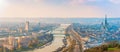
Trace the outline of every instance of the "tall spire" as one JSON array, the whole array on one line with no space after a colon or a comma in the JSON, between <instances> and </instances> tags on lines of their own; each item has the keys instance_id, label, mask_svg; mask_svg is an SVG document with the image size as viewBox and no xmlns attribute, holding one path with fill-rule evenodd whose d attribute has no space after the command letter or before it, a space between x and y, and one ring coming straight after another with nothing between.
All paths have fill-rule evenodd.
<instances>
[{"instance_id":1,"label":"tall spire","mask_svg":"<svg viewBox=\"0 0 120 52\"><path fill-rule=\"evenodd\" d=\"M107 19L107 15L105 15L105 19L104 24L106 32L108 29L108 24L109 26Z\"/></svg>"},{"instance_id":2,"label":"tall spire","mask_svg":"<svg viewBox=\"0 0 120 52\"><path fill-rule=\"evenodd\" d=\"M105 18L103 22L101 24L104 31L104 32L108 30L108 25L109 25L107 21L107 15L105 13Z\"/></svg>"},{"instance_id":3,"label":"tall spire","mask_svg":"<svg viewBox=\"0 0 120 52\"><path fill-rule=\"evenodd\" d=\"M108 24L107 19L107 15L105 13L105 26L109 25Z\"/></svg>"}]
</instances>

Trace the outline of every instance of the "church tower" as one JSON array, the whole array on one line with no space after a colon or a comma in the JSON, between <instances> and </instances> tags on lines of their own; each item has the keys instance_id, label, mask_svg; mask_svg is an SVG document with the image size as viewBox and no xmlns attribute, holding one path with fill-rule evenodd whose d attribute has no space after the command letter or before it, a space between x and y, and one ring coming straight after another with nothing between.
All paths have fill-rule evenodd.
<instances>
[{"instance_id":1,"label":"church tower","mask_svg":"<svg viewBox=\"0 0 120 52\"><path fill-rule=\"evenodd\" d=\"M108 25L107 19L107 15L105 15L105 22L104 20L105 23L106 28Z\"/></svg>"},{"instance_id":2,"label":"church tower","mask_svg":"<svg viewBox=\"0 0 120 52\"><path fill-rule=\"evenodd\" d=\"M108 24L109 26L107 19L107 15L105 15L105 17L104 22L101 23L102 27L103 30L106 31L108 30Z\"/></svg>"},{"instance_id":3,"label":"church tower","mask_svg":"<svg viewBox=\"0 0 120 52\"><path fill-rule=\"evenodd\" d=\"M28 32L29 30L29 21L26 21L25 26L25 31Z\"/></svg>"}]
</instances>

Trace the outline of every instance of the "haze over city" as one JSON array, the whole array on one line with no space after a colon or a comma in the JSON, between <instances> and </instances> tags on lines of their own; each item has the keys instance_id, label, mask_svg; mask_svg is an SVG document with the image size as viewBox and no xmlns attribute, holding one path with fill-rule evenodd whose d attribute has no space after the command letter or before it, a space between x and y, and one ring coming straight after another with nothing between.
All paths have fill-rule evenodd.
<instances>
[{"instance_id":1,"label":"haze over city","mask_svg":"<svg viewBox=\"0 0 120 52\"><path fill-rule=\"evenodd\" d=\"M0 0L0 52L120 52L120 0Z\"/></svg>"},{"instance_id":2,"label":"haze over city","mask_svg":"<svg viewBox=\"0 0 120 52\"><path fill-rule=\"evenodd\" d=\"M118 9L120 9L119 4L120 6L120 1L118 0L0 0L0 18L13 18L11 17L16 18L39 18L39 17L43 18L47 17L46 18L72 18L76 17L83 18L87 17L85 18L103 18L106 13L109 17L110 18L117 18L115 17L119 18L120 14L120 10Z\"/></svg>"}]
</instances>

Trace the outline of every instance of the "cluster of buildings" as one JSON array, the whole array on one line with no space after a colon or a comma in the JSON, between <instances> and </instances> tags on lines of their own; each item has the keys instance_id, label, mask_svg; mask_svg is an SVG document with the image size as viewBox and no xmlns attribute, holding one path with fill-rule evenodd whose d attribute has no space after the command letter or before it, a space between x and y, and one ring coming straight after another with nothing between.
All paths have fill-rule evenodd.
<instances>
[{"instance_id":1,"label":"cluster of buildings","mask_svg":"<svg viewBox=\"0 0 120 52\"><path fill-rule=\"evenodd\" d=\"M16 37L12 36L1 38L0 39L0 47L2 48L3 47L5 49L12 50L21 48L25 47L23 48L30 47L28 46L32 43L38 43L36 42L35 42L34 38L37 38L37 34L36 33L32 33L32 35L26 36L22 36Z\"/></svg>"},{"instance_id":2,"label":"cluster of buildings","mask_svg":"<svg viewBox=\"0 0 120 52\"><path fill-rule=\"evenodd\" d=\"M29 31L29 22L28 20L25 24L24 30L23 28L19 28L15 30L17 31L13 31L15 32L9 30L9 28L0 28L0 34L1 32L0 37L1 35L0 42L0 48L9 49L7 50L12 50L17 49L23 47L27 47L32 43L38 43L34 41L36 40L33 40L33 38L37 38L38 33L30 32ZM13 34L13 35L12 36L12 34ZM21 34L22 34L22 35L21 36Z\"/></svg>"},{"instance_id":3,"label":"cluster of buildings","mask_svg":"<svg viewBox=\"0 0 120 52\"><path fill-rule=\"evenodd\" d=\"M23 32L29 32L30 29L29 25L29 21L26 21L25 26L24 28L20 27L17 29L17 31L22 33Z\"/></svg>"},{"instance_id":4,"label":"cluster of buildings","mask_svg":"<svg viewBox=\"0 0 120 52\"><path fill-rule=\"evenodd\" d=\"M17 26L19 24L13 25L8 24L10 25L0 25L0 32L4 32L13 33L18 32L22 33L25 32L29 32L30 31L29 22L30 21L26 21L25 25L23 27ZM22 25L23 25L23 24L22 23Z\"/></svg>"},{"instance_id":5,"label":"cluster of buildings","mask_svg":"<svg viewBox=\"0 0 120 52\"><path fill-rule=\"evenodd\" d=\"M114 41L119 41L120 39L120 35L119 37L120 33L120 26L119 25L115 25L110 23L108 23L107 15L105 15L105 17L104 21L100 24L86 25L81 24L75 25L73 26L76 28L74 28L81 36L82 37L89 37L88 41L85 41L84 44L85 49L86 48L90 48L96 46L98 46L107 42Z\"/></svg>"},{"instance_id":6,"label":"cluster of buildings","mask_svg":"<svg viewBox=\"0 0 120 52\"><path fill-rule=\"evenodd\" d=\"M51 35L53 34L47 33L49 28L50 30L53 26L53 24L51 28L51 25L47 25L47 23L45 27L41 27L44 28L47 26L47 30L41 30L40 24L36 25L37 24L33 24L31 23L30 25L29 21L25 21L27 22L21 25L20 24L16 24L10 25L11 24L7 25L6 24L4 25L0 25L0 52L15 51L16 50L17 52L18 49L22 49L26 48L30 47L29 48L34 46L35 45L41 45L46 43L52 40L53 36Z\"/></svg>"},{"instance_id":7,"label":"cluster of buildings","mask_svg":"<svg viewBox=\"0 0 120 52\"><path fill-rule=\"evenodd\" d=\"M27 46L29 45L24 45L24 44L29 44L27 42L31 40L29 38L31 37L27 36L17 37L10 36L7 38L1 38L0 41L2 41L1 46L2 47L10 49L8 50L13 50L15 48L20 48L22 46ZM25 43L23 44L21 43Z\"/></svg>"}]
</instances>

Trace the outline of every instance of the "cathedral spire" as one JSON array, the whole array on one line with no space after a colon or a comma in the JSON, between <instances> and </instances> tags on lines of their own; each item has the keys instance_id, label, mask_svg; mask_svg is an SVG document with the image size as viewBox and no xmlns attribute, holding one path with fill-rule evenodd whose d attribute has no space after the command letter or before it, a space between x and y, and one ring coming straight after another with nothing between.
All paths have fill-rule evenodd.
<instances>
[{"instance_id":1,"label":"cathedral spire","mask_svg":"<svg viewBox=\"0 0 120 52\"><path fill-rule=\"evenodd\" d=\"M104 31L107 31L108 29L108 24L109 26L107 19L107 15L105 13L105 17L104 20L101 24Z\"/></svg>"},{"instance_id":2,"label":"cathedral spire","mask_svg":"<svg viewBox=\"0 0 120 52\"><path fill-rule=\"evenodd\" d=\"M107 15L105 13L105 26L107 27L108 24L107 19Z\"/></svg>"}]
</instances>

